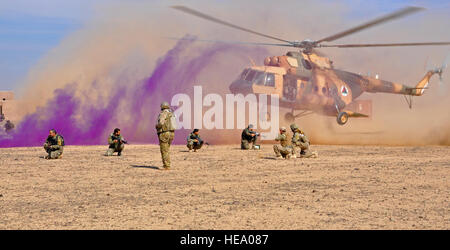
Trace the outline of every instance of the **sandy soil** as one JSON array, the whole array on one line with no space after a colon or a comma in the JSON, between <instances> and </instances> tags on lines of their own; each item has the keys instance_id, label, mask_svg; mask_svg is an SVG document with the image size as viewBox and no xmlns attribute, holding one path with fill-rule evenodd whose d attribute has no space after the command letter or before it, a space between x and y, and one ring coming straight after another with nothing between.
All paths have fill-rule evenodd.
<instances>
[{"instance_id":1,"label":"sandy soil","mask_svg":"<svg viewBox=\"0 0 450 250\"><path fill-rule=\"evenodd\" d=\"M22 148L0 149L0 229L7 229L450 229L450 181L450 147L440 146L416 147L346 146L313 146L319 153L319 159L305 159L275 160L271 145L264 145L261 151L240 151L237 146L210 146L196 153L187 153L185 146L172 146L173 171L162 171L158 145L127 145L122 157L104 157L105 146L67 146L62 160L45 160L42 148Z\"/></svg>"}]
</instances>

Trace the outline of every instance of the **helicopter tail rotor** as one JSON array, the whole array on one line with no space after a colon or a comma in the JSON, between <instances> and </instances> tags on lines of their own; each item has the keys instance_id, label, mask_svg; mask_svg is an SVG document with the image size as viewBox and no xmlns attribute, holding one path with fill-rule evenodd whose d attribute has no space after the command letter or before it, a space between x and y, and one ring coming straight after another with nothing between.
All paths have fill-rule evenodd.
<instances>
[{"instance_id":1,"label":"helicopter tail rotor","mask_svg":"<svg viewBox=\"0 0 450 250\"><path fill-rule=\"evenodd\" d=\"M450 54L447 55L447 56L440 67L435 68L434 71L438 76L439 78L439 93L444 94L446 94L447 91L446 91L448 87L444 84L443 74L447 67L450 60Z\"/></svg>"}]
</instances>

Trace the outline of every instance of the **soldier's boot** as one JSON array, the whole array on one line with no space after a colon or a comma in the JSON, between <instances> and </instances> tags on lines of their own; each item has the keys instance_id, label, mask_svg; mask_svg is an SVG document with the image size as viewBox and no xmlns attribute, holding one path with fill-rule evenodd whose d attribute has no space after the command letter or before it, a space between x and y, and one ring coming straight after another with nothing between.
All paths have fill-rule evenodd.
<instances>
[{"instance_id":1,"label":"soldier's boot","mask_svg":"<svg viewBox=\"0 0 450 250\"><path fill-rule=\"evenodd\" d=\"M292 151L292 158L300 158L300 156L298 156L300 152L299 148L295 146L293 146Z\"/></svg>"},{"instance_id":2,"label":"soldier's boot","mask_svg":"<svg viewBox=\"0 0 450 250\"><path fill-rule=\"evenodd\" d=\"M250 147L248 141L244 140L242 140L241 143L241 148L242 150L246 150L250 149Z\"/></svg>"},{"instance_id":3,"label":"soldier's boot","mask_svg":"<svg viewBox=\"0 0 450 250\"><path fill-rule=\"evenodd\" d=\"M252 142L252 146L251 149L256 150L257 148L255 146L257 142L257 137L255 137L257 136L253 137L252 141L250 142Z\"/></svg>"},{"instance_id":4,"label":"soldier's boot","mask_svg":"<svg viewBox=\"0 0 450 250\"><path fill-rule=\"evenodd\" d=\"M52 151L49 156L51 160L52 159L59 159L59 158L62 154L60 152L56 151Z\"/></svg>"},{"instance_id":5,"label":"soldier's boot","mask_svg":"<svg viewBox=\"0 0 450 250\"><path fill-rule=\"evenodd\" d=\"M276 158L279 159L283 159L283 156L282 156L279 148L278 145L274 145L273 148L276 155Z\"/></svg>"},{"instance_id":6,"label":"soldier's boot","mask_svg":"<svg viewBox=\"0 0 450 250\"><path fill-rule=\"evenodd\" d=\"M197 152L197 150L198 149L194 148L193 152Z\"/></svg>"},{"instance_id":7,"label":"soldier's boot","mask_svg":"<svg viewBox=\"0 0 450 250\"><path fill-rule=\"evenodd\" d=\"M301 154L301 158L309 158L313 156L313 152L312 154L311 151L307 150L302 150Z\"/></svg>"},{"instance_id":8,"label":"soldier's boot","mask_svg":"<svg viewBox=\"0 0 450 250\"><path fill-rule=\"evenodd\" d=\"M112 156L114 152L114 149L112 148L108 148L108 149L105 154L105 156Z\"/></svg>"},{"instance_id":9,"label":"soldier's boot","mask_svg":"<svg viewBox=\"0 0 450 250\"><path fill-rule=\"evenodd\" d=\"M120 144L120 147L119 145L116 151L118 152L118 156L121 156L121 154L123 150L125 145L124 144Z\"/></svg>"}]
</instances>

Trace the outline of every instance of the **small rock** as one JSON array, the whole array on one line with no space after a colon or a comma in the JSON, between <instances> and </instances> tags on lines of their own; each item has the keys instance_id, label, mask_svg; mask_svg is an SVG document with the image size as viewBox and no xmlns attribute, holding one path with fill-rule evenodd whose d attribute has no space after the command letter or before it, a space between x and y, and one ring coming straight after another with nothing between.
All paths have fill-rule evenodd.
<instances>
[{"instance_id":1,"label":"small rock","mask_svg":"<svg viewBox=\"0 0 450 250\"><path fill-rule=\"evenodd\" d=\"M105 195L110 196L110 194L108 193Z\"/></svg>"},{"instance_id":2,"label":"small rock","mask_svg":"<svg viewBox=\"0 0 450 250\"><path fill-rule=\"evenodd\" d=\"M359 168L354 168L354 170L359 170Z\"/></svg>"},{"instance_id":3,"label":"small rock","mask_svg":"<svg viewBox=\"0 0 450 250\"><path fill-rule=\"evenodd\" d=\"M0 193L0 197L3 197L2 193L1 195Z\"/></svg>"},{"instance_id":4,"label":"small rock","mask_svg":"<svg viewBox=\"0 0 450 250\"><path fill-rule=\"evenodd\" d=\"M317 190L312 190L312 193L315 193L316 191Z\"/></svg>"}]
</instances>

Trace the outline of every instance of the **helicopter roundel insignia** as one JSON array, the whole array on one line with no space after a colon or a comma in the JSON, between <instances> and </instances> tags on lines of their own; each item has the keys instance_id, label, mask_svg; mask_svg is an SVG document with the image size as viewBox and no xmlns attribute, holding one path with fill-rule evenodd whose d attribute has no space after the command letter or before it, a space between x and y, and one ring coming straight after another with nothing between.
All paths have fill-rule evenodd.
<instances>
[{"instance_id":1,"label":"helicopter roundel insignia","mask_svg":"<svg viewBox=\"0 0 450 250\"><path fill-rule=\"evenodd\" d=\"M348 90L346 86L344 84L341 88L341 92L343 96L347 96L348 94Z\"/></svg>"}]
</instances>

